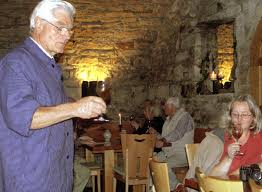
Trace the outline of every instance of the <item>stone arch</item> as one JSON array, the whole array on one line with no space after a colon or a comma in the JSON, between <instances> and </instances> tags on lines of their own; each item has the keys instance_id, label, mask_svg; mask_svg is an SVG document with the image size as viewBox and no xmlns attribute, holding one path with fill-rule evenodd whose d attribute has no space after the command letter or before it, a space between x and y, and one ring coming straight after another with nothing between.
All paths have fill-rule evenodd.
<instances>
[{"instance_id":1,"label":"stone arch","mask_svg":"<svg viewBox=\"0 0 262 192\"><path fill-rule=\"evenodd\" d=\"M259 105L262 105L262 19L260 19L260 21L257 26L256 29L251 45L250 50L250 71L249 75L250 83L250 93L255 99Z\"/></svg>"}]
</instances>

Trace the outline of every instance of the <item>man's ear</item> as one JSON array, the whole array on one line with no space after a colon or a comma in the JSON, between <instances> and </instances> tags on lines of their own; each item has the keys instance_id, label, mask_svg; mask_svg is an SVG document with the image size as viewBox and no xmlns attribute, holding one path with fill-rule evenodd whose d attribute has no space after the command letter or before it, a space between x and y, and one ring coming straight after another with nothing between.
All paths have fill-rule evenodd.
<instances>
[{"instance_id":1,"label":"man's ear","mask_svg":"<svg viewBox=\"0 0 262 192\"><path fill-rule=\"evenodd\" d=\"M41 31L43 27L42 21L43 22L41 18L40 17L36 17L35 20L35 28L37 31Z\"/></svg>"}]
</instances>

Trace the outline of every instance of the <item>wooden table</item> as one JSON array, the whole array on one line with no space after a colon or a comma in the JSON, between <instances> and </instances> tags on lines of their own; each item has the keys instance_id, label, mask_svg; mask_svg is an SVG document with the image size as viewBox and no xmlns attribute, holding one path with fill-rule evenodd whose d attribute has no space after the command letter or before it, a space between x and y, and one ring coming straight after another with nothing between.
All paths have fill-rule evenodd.
<instances>
[{"instance_id":1,"label":"wooden table","mask_svg":"<svg viewBox=\"0 0 262 192\"><path fill-rule=\"evenodd\" d=\"M104 182L105 192L112 192L113 190L113 171L115 160L115 153L117 152L121 152L122 146L121 147L120 136L120 130L117 124L115 123L105 123L101 124L94 124L90 125L87 127L82 126L83 129L84 127L84 135L88 135L90 137L94 139L94 141L98 143L99 144L91 145L83 144L84 147L94 154L104 154ZM111 144L110 146L106 146L102 143L100 142L104 142L104 139L103 134L105 129L109 129L112 135L111 140ZM132 133L133 129L127 123L122 125L123 128L126 129L127 133Z\"/></svg>"},{"instance_id":2,"label":"wooden table","mask_svg":"<svg viewBox=\"0 0 262 192\"><path fill-rule=\"evenodd\" d=\"M249 180L249 184L252 192L262 192L262 186L261 185L257 185L254 180L250 179Z\"/></svg>"}]
</instances>

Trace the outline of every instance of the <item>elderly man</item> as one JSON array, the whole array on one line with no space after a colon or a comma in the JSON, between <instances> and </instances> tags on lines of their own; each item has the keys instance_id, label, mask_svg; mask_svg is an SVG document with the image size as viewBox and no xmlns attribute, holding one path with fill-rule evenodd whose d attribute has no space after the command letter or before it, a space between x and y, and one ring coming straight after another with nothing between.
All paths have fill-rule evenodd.
<instances>
[{"instance_id":1,"label":"elderly man","mask_svg":"<svg viewBox=\"0 0 262 192\"><path fill-rule=\"evenodd\" d=\"M178 97L171 97L166 101L164 109L165 113L167 116L163 126L161 135L157 135L158 139L156 142L156 148L162 148L162 150L153 157L159 161L166 161L168 164L170 184L171 191L175 189L180 182L176 179L176 176L172 170L172 168L177 167L182 167L187 165L187 160L185 150L185 144L189 143L193 143L193 131L194 125L193 120L189 113L185 111L185 109L181 107L180 101ZM150 132L156 134L153 129L150 129Z\"/></svg>"},{"instance_id":2,"label":"elderly man","mask_svg":"<svg viewBox=\"0 0 262 192\"><path fill-rule=\"evenodd\" d=\"M71 192L73 179L73 130L72 123L70 119L74 117L87 118L92 118L106 111L106 106L102 99L97 97L87 97L74 102L69 103L67 97L64 92L61 77L61 70L53 58L55 54L62 53L67 42L72 34L73 22L75 11L74 7L68 2L59 0L43 0L35 8L31 16L30 23L30 28L31 36L26 39L21 45L6 55L0 62L0 105L1 109L0 116L0 166L2 174L3 189L0 191L13 192Z\"/></svg>"}]
</instances>

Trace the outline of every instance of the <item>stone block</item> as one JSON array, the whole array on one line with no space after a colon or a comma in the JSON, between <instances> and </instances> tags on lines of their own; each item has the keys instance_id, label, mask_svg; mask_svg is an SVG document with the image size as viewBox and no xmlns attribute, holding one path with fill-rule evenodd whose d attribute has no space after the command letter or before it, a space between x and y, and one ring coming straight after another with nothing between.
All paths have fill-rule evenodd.
<instances>
[{"instance_id":1,"label":"stone block","mask_svg":"<svg viewBox=\"0 0 262 192\"><path fill-rule=\"evenodd\" d=\"M148 90L148 98L152 100L156 98L168 98L169 96L169 85L155 85L157 86L149 87Z\"/></svg>"},{"instance_id":2,"label":"stone block","mask_svg":"<svg viewBox=\"0 0 262 192\"><path fill-rule=\"evenodd\" d=\"M134 49L134 41L129 41L131 42L117 42L116 45L118 49L128 50L133 49Z\"/></svg>"},{"instance_id":3,"label":"stone block","mask_svg":"<svg viewBox=\"0 0 262 192\"><path fill-rule=\"evenodd\" d=\"M177 63L177 64L182 62L188 59L189 58L189 54L188 51L184 51L182 52L178 52L176 58L175 59L175 63Z\"/></svg>"}]
</instances>

